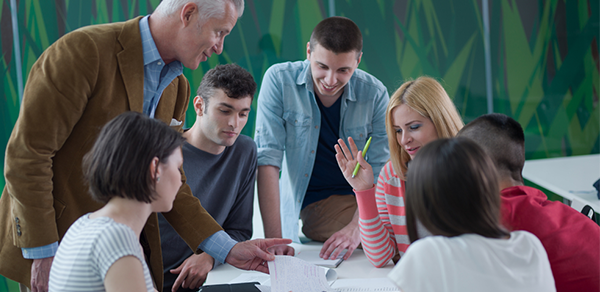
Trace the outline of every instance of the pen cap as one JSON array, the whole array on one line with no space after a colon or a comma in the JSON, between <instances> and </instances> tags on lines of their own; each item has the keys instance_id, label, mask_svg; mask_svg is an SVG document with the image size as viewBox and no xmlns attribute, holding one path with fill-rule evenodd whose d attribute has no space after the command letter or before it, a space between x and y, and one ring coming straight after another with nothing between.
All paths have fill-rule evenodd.
<instances>
[{"instance_id":1,"label":"pen cap","mask_svg":"<svg viewBox=\"0 0 600 292\"><path fill-rule=\"evenodd\" d=\"M372 138L373 137L369 137L369 139L368 139L362 152L362 156L365 157L367 151L370 145Z\"/></svg>"}]
</instances>

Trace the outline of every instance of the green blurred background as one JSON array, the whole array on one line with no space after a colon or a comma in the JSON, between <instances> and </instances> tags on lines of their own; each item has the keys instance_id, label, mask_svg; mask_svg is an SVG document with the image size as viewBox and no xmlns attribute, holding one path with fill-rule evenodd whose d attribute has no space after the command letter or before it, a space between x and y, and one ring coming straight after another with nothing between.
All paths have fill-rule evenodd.
<instances>
[{"instance_id":1,"label":"green blurred background","mask_svg":"<svg viewBox=\"0 0 600 292\"><path fill-rule=\"evenodd\" d=\"M270 65L284 61L303 60L306 56L306 43L314 26L323 18L333 15L350 17L360 26L364 40L364 53L360 67L380 79L387 87L390 94L405 80L427 74L441 81L466 122L488 112L487 96L493 97L493 111L506 114L518 120L526 131L526 159L533 159L599 153L600 141L598 96L599 88L599 0L426 0L404 1L378 0L247 0L244 14L226 40L223 55L212 57L195 71L183 70L195 91L205 71L220 63L236 63L249 70L260 86L263 74ZM0 158L4 162L5 147L19 112L20 98L20 82L25 84L31 66L46 48L64 34L86 25L122 21L152 12L161 0L0 0L0 146L2 150ZM255 98L249 122L242 133L253 136L256 104ZM17 284L0 277L0 291L18 291ZM185 124L190 127L196 118L191 106ZM17 28L12 26L11 2L15 3ZM486 66L485 35L489 36L489 62ZM488 35L485 31L486 16L490 24ZM484 2L490 6L487 12L483 9ZM0 180L0 188L4 187L4 176ZM490 76L486 81L486 67Z\"/></svg>"}]
</instances>

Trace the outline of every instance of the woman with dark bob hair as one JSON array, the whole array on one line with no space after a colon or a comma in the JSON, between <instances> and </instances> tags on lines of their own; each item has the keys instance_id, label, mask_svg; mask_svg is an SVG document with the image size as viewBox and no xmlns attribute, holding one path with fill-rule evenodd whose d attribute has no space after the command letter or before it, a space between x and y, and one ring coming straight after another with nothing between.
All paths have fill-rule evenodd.
<instances>
[{"instance_id":1,"label":"woman with dark bob hair","mask_svg":"<svg viewBox=\"0 0 600 292\"><path fill-rule=\"evenodd\" d=\"M182 183L180 169L183 161L181 147L184 141L180 134L162 122L134 112L128 112L120 115L105 125L92 149L84 158L83 163L84 175L93 198L107 205L97 211L80 217L68 230L60 244L51 268L49 283L49 291L155 291L139 240L141 232L151 212L166 212L171 210L175 197Z\"/></svg>"},{"instance_id":2,"label":"woman with dark bob hair","mask_svg":"<svg viewBox=\"0 0 600 292\"><path fill-rule=\"evenodd\" d=\"M493 162L476 143L464 138L434 140L422 148L411 164L407 174L406 205L407 228L411 244L405 254L388 276L404 292L421 291L556 291L547 255L539 239L529 232L523 231L508 232L500 223L500 197L496 171ZM421 238L417 232L417 221L434 235Z\"/></svg>"}]
</instances>

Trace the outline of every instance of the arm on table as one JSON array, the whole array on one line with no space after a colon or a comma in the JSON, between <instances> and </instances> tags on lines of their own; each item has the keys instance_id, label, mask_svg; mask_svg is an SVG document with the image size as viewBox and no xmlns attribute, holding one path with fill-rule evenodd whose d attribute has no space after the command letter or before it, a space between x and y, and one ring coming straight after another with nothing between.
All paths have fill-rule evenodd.
<instances>
[{"instance_id":1,"label":"arm on table","mask_svg":"<svg viewBox=\"0 0 600 292\"><path fill-rule=\"evenodd\" d=\"M363 249L368 259L375 267L379 268L385 266L398 252L393 230L389 220L381 217L389 218L387 206L384 200L385 196L380 190L380 185L378 182L378 186L361 192L355 191L356 194L360 219L359 224L359 228ZM379 229L380 233L373 233Z\"/></svg>"},{"instance_id":2,"label":"arm on table","mask_svg":"<svg viewBox=\"0 0 600 292\"><path fill-rule=\"evenodd\" d=\"M271 165L264 165L258 167L257 183L258 191L259 204L266 238L281 238L282 236L280 209L279 182L279 168ZM293 247L280 245L270 249L275 255L294 255L294 251Z\"/></svg>"},{"instance_id":3,"label":"arm on table","mask_svg":"<svg viewBox=\"0 0 600 292\"><path fill-rule=\"evenodd\" d=\"M183 262L180 266L175 269L170 270L171 273L180 275L176 279L172 287L173 292L178 290L181 285L182 288L197 289L205 282L207 275L212 269L215 262L214 258L205 252L200 254L193 254Z\"/></svg>"},{"instance_id":4,"label":"arm on table","mask_svg":"<svg viewBox=\"0 0 600 292\"><path fill-rule=\"evenodd\" d=\"M337 258L340 253L345 249L348 249L343 258L346 259L345 260L349 258L360 243L360 233L358 227L358 219L359 217L357 209L354 214L352 219L350 223L340 230L332 235L324 244L320 252L320 256L325 259L333 259Z\"/></svg>"},{"instance_id":5,"label":"arm on table","mask_svg":"<svg viewBox=\"0 0 600 292\"><path fill-rule=\"evenodd\" d=\"M259 204L265 233L265 237L282 238L280 213L279 180L279 168L271 165L264 165L258 167L257 183Z\"/></svg>"},{"instance_id":6,"label":"arm on table","mask_svg":"<svg viewBox=\"0 0 600 292\"><path fill-rule=\"evenodd\" d=\"M393 232L389 220L383 221L380 216L380 212L387 214L387 206L385 203L385 195L379 191L383 188L382 175L379 175L377 193L384 201L376 203L375 188L373 184L373 171L370 165L362 156L362 151L358 151L357 147L352 138L348 138L349 149L342 139L338 140L338 145L335 145L336 155L336 159L340 168L346 179L353 188L356 195L358 206L357 212L361 222L358 225L361 239L365 253L370 262L377 267L382 267L396 254L396 245ZM352 179L352 173L357 162L360 163L360 169L356 176ZM369 235L374 231L381 229L384 234L381 233ZM377 210L379 204L381 211Z\"/></svg>"},{"instance_id":7,"label":"arm on table","mask_svg":"<svg viewBox=\"0 0 600 292\"><path fill-rule=\"evenodd\" d=\"M248 270L254 270L266 273L269 272L266 261L271 261L276 258L273 254L268 252L269 248L278 245L286 245L292 242L290 239L256 239L254 240L246 241L238 243L232 248L226 259L226 262L238 268Z\"/></svg>"},{"instance_id":8,"label":"arm on table","mask_svg":"<svg viewBox=\"0 0 600 292\"><path fill-rule=\"evenodd\" d=\"M387 197L391 200L403 200L403 186L399 186L397 190L391 189L385 190L392 187L386 183L386 178L391 178L394 174L392 164L388 163L382 169L379 176L376 187L362 191L355 190L360 216L359 228L361 232L361 240L363 244L363 248L368 259L375 267L382 267L399 252L405 252L409 242L406 235L406 242L402 242L403 250L399 250L399 244L396 240L396 235L390 221L390 217L396 215L400 215L404 207L398 202L393 204L395 207L391 210L398 214L390 214L390 210L387 203ZM373 232L380 230L377 234Z\"/></svg>"},{"instance_id":9,"label":"arm on table","mask_svg":"<svg viewBox=\"0 0 600 292\"><path fill-rule=\"evenodd\" d=\"M284 99L281 79L273 66L265 72L261 86L258 99L256 123L255 142L257 146L257 160L258 168L257 181L259 204L265 233L265 237L276 238L282 238L282 228L280 206L279 173L282 164L287 134L283 117L285 110L283 100ZM275 247L273 250L275 254L294 254L293 248L289 247Z\"/></svg>"},{"instance_id":10,"label":"arm on table","mask_svg":"<svg viewBox=\"0 0 600 292\"><path fill-rule=\"evenodd\" d=\"M346 179L353 188L365 189L373 185L373 178L371 166L366 162L362 156L362 152L359 152L352 138L349 137L350 150L346 145L342 139L338 140L339 145L335 145L336 155L336 159L340 168ZM350 223L339 231L333 234L324 244L321 250L320 256L325 259L329 258L333 259L337 257L344 249L348 249L343 259L348 259L360 243L360 234L358 225L359 215L359 210L357 209ZM356 177L352 178L352 174L357 162L360 162L360 169ZM352 157L358 157L358 160Z\"/></svg>"}]
</instances>

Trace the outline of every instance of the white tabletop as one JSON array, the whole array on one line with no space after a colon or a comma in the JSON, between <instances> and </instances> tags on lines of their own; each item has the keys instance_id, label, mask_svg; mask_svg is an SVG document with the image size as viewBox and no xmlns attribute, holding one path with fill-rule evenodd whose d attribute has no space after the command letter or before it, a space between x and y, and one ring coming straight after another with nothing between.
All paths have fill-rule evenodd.
<instances>
[{"instance_id":1,"label":"white tabletop","mask_svg":"<svg viewBox=\"0 0 600 292\"><path fill-rule=\"evenodd\" d=\"M386 266L379 268L375 268L367 259L362 249L357 249L348 260L343 261L335 270L339 279L375 278L385 278L394 266L391 260ZM227 264L216 267L207 276L206 284L210 285L215 284L222 284L227 283L244 273L248 273L248 271L241 270ZM303 250L320 250L322 246L322 243L312 242L304 244L291 244L297 252ZM250 272L261 274L260 272Z\"/></svg>"},{"instance_id":2,"label":"white tabletop","mask_svg":"<svg viewBox=\"0 0 600 292\"><path fill-rule=\"evenodd\" d=\"M571 206L579 211L586 205L590 205L596 212L600 212L600 201L597 196L597 192L593 186L593 183L600 178L600 154L588 155L543 159L526 161L522 173L524 178L553 192L563 197L572 201Z\"/></svg>"}]
</instances>

